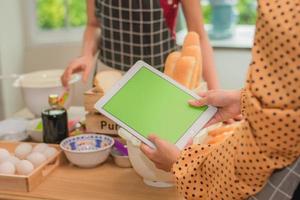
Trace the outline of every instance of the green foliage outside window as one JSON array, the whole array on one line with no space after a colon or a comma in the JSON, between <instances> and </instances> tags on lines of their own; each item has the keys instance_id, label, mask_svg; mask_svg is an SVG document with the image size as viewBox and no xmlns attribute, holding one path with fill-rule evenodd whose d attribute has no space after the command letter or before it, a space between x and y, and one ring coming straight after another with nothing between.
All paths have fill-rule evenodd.
<instances>
[{"instance_id":1,"label":"green foliage outside window","mask_svg":"<svg viewBox=\"0 0 300 200\"><path fill-rule=\"evenodd\" d=\"M256 18L256 1L254 0L238 0L236 9L238 14L238 18L237 23L240 24L249 24L251 25L255 24ZM206 24L209 24L211 20L211 14L212 10L210 4L208 3L203 3L202 6L202 11L204 16L204 20Z\"/></svg>"},{"instance_id":2,"label":"green foliage outside window","mask_svg":"<svg viewBox=\"0 0 300 200\"><path fill-rule=\"evenodd\" d=\"M36 7L37 21L39 28L44 29L57 29L63 27L65 22L64 20L65 14L65 10L63 0L37 0L36 3Z\"/></svg>"},{"instance_id":3,"label":"green foliage outside window","mask_svg":"<svg viewBox=\"0 0 300 200\"><path fill-rule=\"evenodd\" d=\"M86 5L84 0L36 0L36 11L38 27L43 30L79 27L86 25ZM255 0L238 0L237 9L239 16L238 20L238 24L254 24L256 19ZM211 17L211 7L208 3L204 3L202 7L204 18L205 23L210 23Z\"/></svg>"},{"instance_id":4,"label":"green foliage outside window","mask_svg":"<svg viewBox=\"0 0 300 200\"><path fill-rule=\"evenodd\" d=\"M57 29L73 27L78 27L86 25L86 6L84 0L36 0L36 10L38 26L41 29Z\"/></svg>"},{"instance_id":5,"label":"green foliage outside window","mask_svg":"<svg viewBox=\"0 0 300 200\"><path fill-rule=\"evenodd\" d=\"M82 26L86 24L86 19L87 21L86 14L86 1L82 0L68 0L69 14L69 20L70 26L75 27Z\"/></svg>"},{"instance_id":6,"label":"green foliage outside window","mask_svg":"<svg viewBox=\"0 0 300 200\"><path fill-rule=\"evenodd\" d=\"M252 0L238 0L237 8L239 16L238 24L255 24L256 18L256 1Z\"/></svg>"},{"instance_id":7,"label":"green foliage outside window","mask_svg":"<svg viewBox=\"0 0 300 200\"><path fill-rule=\"evenodd\" d=\"M204 18L204 22L205 24L209 24L211 20L211 14L212 10L210 4L203 4L202 7L202 13Z\"/></svg>"}]
</instances>

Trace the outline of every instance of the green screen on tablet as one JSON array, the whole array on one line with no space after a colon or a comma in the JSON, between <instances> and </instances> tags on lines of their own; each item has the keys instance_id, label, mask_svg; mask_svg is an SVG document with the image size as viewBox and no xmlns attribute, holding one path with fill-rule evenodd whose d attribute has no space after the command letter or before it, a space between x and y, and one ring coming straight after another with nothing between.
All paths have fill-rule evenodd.
<instances>
[{"instance_id":1,"label":"green screen on tablet","mask_svg":"<svg viewBox=\"0 0 300 200\"><path fill-rule=\"evenodd\" d=\"M159 137L172 143L176 143L181 137L203 113L208 107L206 106L196 108L189 105L187 100L194 99L194 97L184 91L145 67L141 67L131 79L115 94L104 104L103 109L110 114L146 138L147 138L149 134L157 134Z\"/></svg>"}]
</instances>

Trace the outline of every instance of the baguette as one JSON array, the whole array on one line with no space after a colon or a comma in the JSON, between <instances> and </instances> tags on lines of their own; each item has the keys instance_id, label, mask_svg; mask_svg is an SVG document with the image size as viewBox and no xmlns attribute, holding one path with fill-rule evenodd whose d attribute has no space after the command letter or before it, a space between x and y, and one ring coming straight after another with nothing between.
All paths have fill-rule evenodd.
<instances>
[{"instance_id":1,"label":"baguette","mask_svg":"<svg viewBox=\"0 0 300 200\"><path fill-rule=\"evenodd\" d=\"M195 32L188 32L188 33L185 38L184 41L183 45L183 49L184 49L189 46L200 46L200 40L199 35Z\"/></svg>"},{"instance_id":2,"label":"baguette","mask_svg":"<svg viewBox=\"0 0 300 200\"><path fill-rule=\"evenodd\" d=\"M196 65L195 70L193 74L192 82L192 86L191 90L199 86L198 85L202 76L202 61L201 50L200 46L192 45L194 46L189 46L183 49L182 52L182 56L191 56L195 58L196 60Z\"/></svg>"},{"instance_id":3,"label":"baguette","mask_svg":"<svg viewBox=\"0 0 300 200\"><path fill-rule=\"evenodd\" d=\"M173 78L173 75L175 67L177 60L181 57L181 53L177 51L170 53L167 58L165 64L165 68L164 73L170 77Z\"/></svg>"},{"instance_id":4,"label":"baguette","mask_svg":"<svg viewBox=\"0 0 300 200\"><path fill-rule=\"evenodd\" d=\"M214 137L219 135L225 132L232 131L236 128L236 125L225 125L227 126L222 126L218 128L212 130L208 132L208 134L209 136Z\"/></svg>"},{"instance_id":5,"label":"baguette","mask_svg":"<svg viewBox=\"0 0 300 200\"><path fill-rule=\"evenodd\" d=\"M106 70L104 71L98 72L94 79L94 84L97 92L101 92L106 93L122 76L121 72L120 72L116 70Z\"/></svg>"},{"instance_id":6,"label":"baguette","mask_svg":"<svg viewBox=\"0 0 300 200\"><path fill-rule=\"evenodd\" d=\"M194 57L188 56L183 56L179 58L175 66L175 67L173 75L173 79L177 81L179 83L190 89L191 89L192 84L191 80L192 80L194 69L195 71L196 64L196 60Z\"/></svg>"},{"instance_id":7,"label":"baguette","mask_svg":"<svg viewBox=\"0 0 300 200\"><path fill-rule=\"evenodd\" d=\"M212 144L210 145L217 144L222 143L222 142L232 134L233 134L233 131L229 131L227 132L223 132L223 133L216 136L208 139L205 143L208 144Z\"/></svg>"}]
</instances>

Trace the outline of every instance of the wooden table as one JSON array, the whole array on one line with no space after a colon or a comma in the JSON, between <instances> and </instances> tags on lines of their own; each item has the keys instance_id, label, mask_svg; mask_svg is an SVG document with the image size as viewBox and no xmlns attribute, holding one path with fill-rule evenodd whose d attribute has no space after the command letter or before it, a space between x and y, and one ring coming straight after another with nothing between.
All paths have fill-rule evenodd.
<instances>
[{"instance_id":1,"label":"wooden table","mask_svg":"<svg viewBox=\"0 0 300 200\"><path fill-rule=\"evenodd\" d=\"M114 165L110 159L109 161L102 165L92 169L84 169L78 168L69 164L65 164L56 169L47 179L31 192L26 193L18 192L0 191L0 199L6 200L10 199L17 200L21 199L24 200L40 199L67 200L140 200L175 200L180 199L175 189L176 188L156 188L145 185L140 177L136 174L132 168L120 168Z\"/></svg>"},{"instance_id":2,"label":"wooden table","mask_svg":"<svg viewBox=\"0 0 300 200\"><path fill-rule=\"evenodd\" d=\"M105 164L101 165L96 168L90 169L85 169L79 168L67 163L59 167L47 177L47 179L31 192L26 193L20 192L0 191L0 200L30 200L41 199L64 200L177 200L181 199L174 188L157 188L148 186L143 183L142 178L137 175L132 168L119 168L113 164L112 160L108 160ZM27 109L23 109L22 111L18 112L15 116L31 119L33 117ZM74 113L81 113L84 108L73 108Z\"/></svg>"}]
</instances>

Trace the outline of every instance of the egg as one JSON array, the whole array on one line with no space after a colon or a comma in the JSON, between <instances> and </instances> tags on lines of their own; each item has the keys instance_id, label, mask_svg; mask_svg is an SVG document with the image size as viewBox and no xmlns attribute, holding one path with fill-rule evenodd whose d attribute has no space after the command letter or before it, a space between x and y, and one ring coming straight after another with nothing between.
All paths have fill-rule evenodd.
<instances>
[{"instance_id":1,"label":"egg","mask_svg":"<svg viewBox=\"0 0 300 200\"><path fill-rule=\"evenodd\" d=\"M33 152L29 155L28 155L26 159L32 163L35 168L36 168L44 162L46 161L46 159L45 155L41 154L43 153L37 152Z\"/></svg>"},{"instance_id":2,"label":"egg","mask_svg":"<svg viewBox=\"0 0 300 200\"><path fill-rule=\"evenodd\" d=\"M7 160L10 156L10 154L6 149L0 148L0 163L1 163Z\"/></svg>"},{"instance_id":3,"label":"egg","mask_svg":"<svg viewBox=\"0 0 300 200\"><path fill-rule=\"evenodd\" d=\"M19 162L20 162L20 159L13 155L9 155L11 156L8 158L8 162L9 161L15 165Z\"/></svg>"},{"instance_id":4,"label":"egg","mask_svg":"<svg viewBox=\"0 0 300 200\"><path fill-rule=\"evenodd\" d=\"M48 147L43 153L48 160L49 158L54 156L56 154L57 150L53 147Z\"/></svg>"},{"instance_id":5,"label":"egg","mask_svg":"<svg viewBox=\"0 0 300 200\"><path fill-rule=\"evenodd\" d=\"M33 171L34 167L32 163L27 160L22 160L16 164L16 170L19 175L27 175L31 173Z\"/></svg>"},{"instance_id":6,"label":"egg","mask_svg":"<svg viewBox=\"0 0 300 200\"><path fill-rule=\"evenodd\" d=\"M48 145L44 143L39 143L41 144L37 144L33 149L33 152L38 152L43 153L48 147Z\"/></svg>"},{"instance_id":7,"label":"egg","mask_svg":"<svg viewBox=\"0 0 300 200\"><path fill-rule=\"evenodd\" d=\"M3 174L10 175L15 174L15 168L14 164L9 161L5 161L1 163L0 166L0 173Z\"/></svg>"},{"instance_id":8,"label":"egg","mask_svg":"<svg viewBox=\"0 0 300 200\"><path fill-rule=\"evenodd\" d=\"M32 149L32 145L27 143L23 143L19 145L18 145L15 150L15 156L19 158L19 159L23 159L25 158L31 153Z\"/></svg>"}]
</instances>

